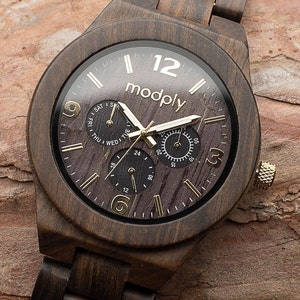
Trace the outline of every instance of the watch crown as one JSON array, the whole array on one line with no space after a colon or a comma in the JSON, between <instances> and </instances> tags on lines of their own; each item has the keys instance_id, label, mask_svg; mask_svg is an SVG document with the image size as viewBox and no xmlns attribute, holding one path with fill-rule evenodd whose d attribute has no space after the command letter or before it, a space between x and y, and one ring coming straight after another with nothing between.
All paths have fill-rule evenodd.
<instances>
[{"instance_id":1,"label":"watch crown","mask_svg":"<svg viewBox=\"0 0 300 300\"><path fill-rule=\"evenodd\" d=\"M271 187L274 181L276 173L276 166L273 164L266 162L261 161L256 171L255 182L255 186L261 189L267 190L268 189Z\"/></svg>"}]
</instances>

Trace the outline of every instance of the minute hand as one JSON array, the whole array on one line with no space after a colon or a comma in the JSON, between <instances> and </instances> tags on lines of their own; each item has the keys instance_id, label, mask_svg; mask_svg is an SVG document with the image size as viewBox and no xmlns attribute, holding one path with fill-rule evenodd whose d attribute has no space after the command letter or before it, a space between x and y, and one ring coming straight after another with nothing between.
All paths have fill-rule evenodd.
<instances>
[{"instance_id":1,"label":"minute hand","mask_svg":"<svg viewBox=\"0 0 300 300\"><path fill-rule=\"evenodd\" d=\"M191 115L189 116L174 120L164 123L156 125L150 128L147 132L147 136L156 134L175 129L194 124L200 121L202 117L197 115ZM140 130L133 132L129 133L129 138L133 140L137 138L141 134L142 130Z\"/></svg>"}]
</instances>

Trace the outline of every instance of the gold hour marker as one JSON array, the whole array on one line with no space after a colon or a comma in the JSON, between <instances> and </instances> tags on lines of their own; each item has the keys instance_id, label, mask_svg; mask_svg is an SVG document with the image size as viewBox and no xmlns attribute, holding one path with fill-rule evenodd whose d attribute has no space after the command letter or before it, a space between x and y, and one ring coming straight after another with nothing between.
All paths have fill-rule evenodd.
<instances>
[{"instance_id":1,"label":"gold hour marker","mask_svg":"<svg viewBox=\"0 0 300 300\"><path fill-rule=\"evenodd\" d=\"M122 195L118 195L112 200L111 204L111 208L113 212L119 215L121 215L123 216L127 214L129 206L130 198L126 196Z\"/></svg>"},{"instance_id":2,"label":"gold hour marker","mask_svg":"<svg viewBox=\"0 0 300 300\"><path fill-rule=\"evenodd\" d=\"M133 69L131 61L130 55L124 55L124 59L126 67L127 74L131 74L133 73Z\"/></svg>"},{"instance_id":3,"label":"gold hour marker","mask_svg":"<svg viewBox=\"0 0 300 300\"><path fill-rule=\"evenodd\" d=\"M63 152L67 152L72 151L83 149L83 144L81 143L76 143L78 144L74 144L61 147L61 151Z\"/></svg>"},{"instance_id":4,"label":"gold hour marker","mask_svg":"<svg viewBox=\"0 0 300 300\"><path fill-rule=\"evenodd\" d=\"M193 183L188 179L183 182L199 199L202 195L201 193Z\"/></svg>"},{"instance_id":5,"label":"gold hour marker","mask_svg":"<svg viewBox=\"0 0 300 300\"><path fill-rule=\"evenodd\" d=\"M104 88L103 87L103 85L92 72L89 72L87 75L88 78L95 84L98 89Z\"/></svg>"},{"instance_id":6,"label":"gold hour marker","mask_svg":"<svg viewBox=\"0 0 300 300\"><path fill-rule=\"evenodd\" d=\"M206 81L203 79L202 79L192 87L189 91L190 94L192 95L196 93L200 88L206 84Z\"/></svg>"},{"instance_id":7,"label":"gold hour marker","mask_svg":"<svg viewBox=\"0 0 300 300\"><path fill-rule=\"evenodd\" d=\"M219 116L213 117L204 119L205 124L209 124L218 122L226 120L226 116L225 115L221 115Z\"/></svg>"},{"instance_id":8,"label":"gold hour marker","mask_svg":"<svg viewBox=\"0 0 300 300\"><path fill-rule=\"evenodd\" d=\"M65 103L64 108L64 112L62 114L65 118L72 119L76 118L80 113L81 112L81 108L80 104L75 101L69 101Z\"/></svg>"},{"instance_id":9,"label":"gold hour marker","mask_svg":"<svg viewBox=\"0 0 300 300\"><path fill-rule=\"evenodd\" d=\"M86 189L92 184L99 178L99 175L96 173L95 173L91 176L84 182L80 185L80 189L81 187L83 191L84 190Z\"/></svg>"},{"instance_id":10,"label":"gold hour marker","mask_svg":"<svg viewBox=\"0 0 300 300\"><path fill-rule=\"evenodd\" d=\"M154 195L153 198L155 206L157 212L160 217L164 216L164 213L162 204L160 195Z\"/></svg>"}]
</instances>

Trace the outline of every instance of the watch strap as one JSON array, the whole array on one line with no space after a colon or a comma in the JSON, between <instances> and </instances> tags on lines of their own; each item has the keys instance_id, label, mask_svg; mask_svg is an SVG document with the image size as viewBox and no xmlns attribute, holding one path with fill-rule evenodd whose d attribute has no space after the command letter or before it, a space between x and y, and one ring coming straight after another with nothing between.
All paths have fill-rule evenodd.
<instances>
[{"instance_id":1,"label":"watch strap","mask_svg":"<svg viewBox=\"0 0 300 300\"><path fill-rule=\"evenodd\" d=\"M45 257L36 282L31 300L76 300L99 299L114 300L118 299L127 300L154 300L154 294L150 291L146 289L132 285L126 283L128 279L130 268L129 264L94 253L82 250L78 250L75 255L71 266L56 261L50 258Z\"/></svg>"},{"instance_id":2,"label":"watch strap","mask_svg":"<svg viewBox=\"0 0 300 300\"><path fill-rule=\"evenodd\" d=\"M246 3L247 0L215 0L215 3L213 11L213 15L219 16L233 21L239 23L240 23L242 18Z\"/></svg>"},{"instance_id":3,"label":"watch strap","mask_svg":"<svg viewBox=\"0 0 300 300\"><path fill-rule=\"evenodd\" d=\"M246 2L246 0L159 0L157 7L158 10L176 17L186 19L190 21L200 23L205 26L209 25L212 17L214 15L228 19L239 23L241 20Z\"/></svg>"}]
</instances>

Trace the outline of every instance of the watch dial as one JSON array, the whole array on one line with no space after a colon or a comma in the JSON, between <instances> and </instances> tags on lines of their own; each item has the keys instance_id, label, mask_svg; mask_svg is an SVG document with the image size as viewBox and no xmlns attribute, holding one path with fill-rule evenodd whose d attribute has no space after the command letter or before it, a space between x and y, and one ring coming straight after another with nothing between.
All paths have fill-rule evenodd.
<instances>
[{"instance_id":1,"label":"watch dial","mask_svg":"<svg viewBox=\"0 0 300 300\"><path fill-rule=\"evenodd\" d=\"M95 210L112 218L120 218L124 221L140 223L151 223L164 222L190 213L204 204L218 191L228 174L235 155L238 133L235 110L230 96L222 82L209 66L193 54L177 46L155 41L137 41L123 43L108 48L93 55L78 67L63 86L55 106L52 119L52 135L53 147L58 167L69 186L78 196Z\"/></svg>"}]
</instances>

